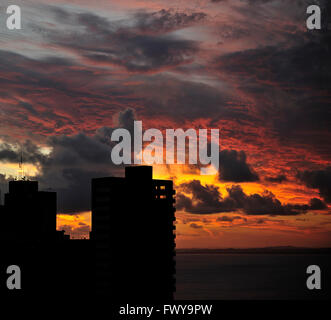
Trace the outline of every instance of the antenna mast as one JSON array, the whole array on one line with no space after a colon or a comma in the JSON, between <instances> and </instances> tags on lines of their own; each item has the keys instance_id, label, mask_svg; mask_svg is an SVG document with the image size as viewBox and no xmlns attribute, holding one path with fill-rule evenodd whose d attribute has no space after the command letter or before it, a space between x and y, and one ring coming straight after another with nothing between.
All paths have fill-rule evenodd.
<instances>
[{"instance_id":1,"label":"antenna mast","mask_svg":"<svg viewBox=\"0 0 331 320\"><path fill-rule=\"evenodd\" d=\"M25 179L24 174L23 159L23 148L21 144L21 152L19 166L18 175L19 173L19 178L20 180L24 180Z\"/></svg>"}]
</instances>

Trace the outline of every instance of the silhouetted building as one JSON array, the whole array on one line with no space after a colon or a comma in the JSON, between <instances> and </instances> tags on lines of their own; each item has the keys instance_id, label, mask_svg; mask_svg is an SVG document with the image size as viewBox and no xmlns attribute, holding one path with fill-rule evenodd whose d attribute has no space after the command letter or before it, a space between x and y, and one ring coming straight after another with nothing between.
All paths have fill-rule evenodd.
<instances>
[{"instance_id":1,"label":"silhouetted building","mask_svg":"<svg viewBox=\"0 0 331 320\"><path fill-rule=\"evenodd\" d=\"M38 181L9 181L9 192L5 194L4 205L0 205L0 269L5 270L10 265L18 265L22 272L22 290L9 290L4 286L0 286L0 294L38 296L50 293L62 296L103 294L115 300L129 301L152 300L164 301L172 299L175 289L175 225L174 191L172 181L152 179L152 166L126 167L124 178L109 177L92 179L92 231L90 240L71 240L64 232L56 230L56 192L38 191Z\"/></svg>"},{"instance_id":2,"label":"silhouetted building","mask_svg":"<svg viewBox=\"0 0 331 320\"><path fill-rule=\"evenodd\" d=\"M91 239L95 242L96 252L96 287L97 293L107 295L116 300L130 301L149 300L155 300L164 301L172 298L175 290L175 242L174 225L175 217L173 181L164 180L153 180L152 175L152 166L134 166L125 168L125 178L111 177L92 179L92 226Z\"/></svg>"},{"instance_id":3,"label":"silhouetted building","mask_svg":"<svg viewBox=\"0 0 331 320\"><path fill-rule=\"evenodd\" d=\"M6 233L13 235L14 239L23 239L26 241L38 239L51 238L55 237L56 229L56 217L57 205L56 192L47 192L38 190L38 182L36 181L18 180L20 181L9 181L9 193L5 194L4 210L5 218L4 216L5 222L4 224Z\"/></svg>"},{"instance_id":4,"label":"silhouetted building","mask_svg":"<svg viewBox=\"0 0 331 320\"><path fill-rule=\"evenodd\" d=\"M19 295L40 297L48 293L57 294L62 297L66 295L81 295L93 292L94 270L94 253L93 242L86 240L70 240L69 235L65 235L63 231L56 231L56 192L38 191L38 181L19 180L9 182L9 191L5 196L5 205L0 207L0 269L5 270L10 265L18 265L22 273L22 289L10 291L4 285L0 286L0 293L7 295Z\"/></svg>"}]
</instances>

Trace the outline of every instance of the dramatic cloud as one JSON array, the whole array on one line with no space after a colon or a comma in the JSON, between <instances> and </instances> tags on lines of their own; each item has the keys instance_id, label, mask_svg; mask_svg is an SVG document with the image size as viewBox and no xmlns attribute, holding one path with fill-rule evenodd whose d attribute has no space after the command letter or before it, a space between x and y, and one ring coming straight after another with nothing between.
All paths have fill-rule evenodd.
<instances>
[{"instance_id":1,"label":"dramatic cloud","mask_svg":"<svg viewBox=\"0 0 331 320\"><path fill-rule=\"evenodd\" d=\"M230 188L227 189L228 195L227 197L223 198L216 186L210 185L203 186L200 181L194 180L190 182L182 184L178 187L180 191L177 196L177 209L196 214L205 214L225 212L230 212L240 210L249 215L267 215L278 216L296 215L304 213L310 210L321 210L325 208L325 204L318 199L312 199L309 205L287 204L283 205L270 191L265 191L262 195L258 194L246 195L239 185L234 185Z\"/></svg>"},{"instance_id":2,"label":"dramatic cloud","mask_svg":"<svg viewBox=\"0 0 331 320\"><path fill-rule=\"evenodd\" d=\"M21 143L23 146L24 160L36 173L42 189L51 188L58 192L58 212L73 213L90 209L90 179L99 176L122 175L122 167L113 166L110 157L112 144L108 139L115 127L132 128L133 119L143 120L144 129L191 128L219 128L221 133L220 167L217 184L244 183L228 188L228 193L222 195L216 186L193 182L179 186L177 197L178 210L196 213L229 212L222 221L231 220L232 211L251 215L294 215L307 212L307 226L301 226L308 231L324 217L328 208L322 199L330 203L329 169L315 169L330 166L330 95L331 85L330 34L326 28L330 15L331 1L318 0L322 10L322 30L306 31L307 5L318 1L302 0L219 0L167 2L163 1L103 1L97 4L84 0L69 2L63 1L50 4L43 0L22 1L23 28L19 33L0 28L0 154L2 193L20 158ZM167 171L168 167L156 168L157 174L178 181L210 178L195 176L197 172L193 166L182 166ZM248 190L263 190L266 186L272 192L249 194ZM68 219L62 223L72 233L76 232ZM205 226L196 221L190 221L198 226L195 233L203 232ZM286 204L297 201L301 204ZM301 172L296 178L299 167Z\"/></svg>"},{"instance_id":3,"label":"dramatic cloud","mask_svg":"<svg viewBox=\"0 0 331 320\"><path fill-rule=\"evenodd\" d=\"M45 188L50 187L58 192L58 210L62 213L75 213L90 210L91 179L99 177L122 174L123 167L114 165L111 160L111 151L114 143L110 141L110 136L114 128L108 127L102 127L92 137L82 133L71 136L51 136L47 141L52 150L48 157L43 161L38 179L41 183L41 187ZM133 111L128 109L118 115L118 127L125 128L132 131L132 123L134 119Z\"/></svg>"},{"instance_id":4,"label":"dramatic cloud","mask_svg":"<svg viewBox=\"0 0 331 320\"><path fill-rule=\"evenodd\" d=\"M221 199L221 195L217 187L212 185L202 186L200 181L194 180L189 183L180 184L179 188L182 189L184 193L188 193L192 194L192 199L191 199L182 193L178 193L176 197L176 206L177 210L182 210L184 209L189 212L196 213L206 213L204 214L212 213L216 211L224 211L226 210L222 204Z\"/></svg>"},{"instance_id":5,"label":"dramatic cloud","mask_svg":"<svg viewBox=\"0 0 331 320\"><path fill-rule=\"evenodd\" d=\"M327 203L331 203L331 167L327 167L326 169L322 170L305 171L301 172L298 174L298 178L310 188L315 188L319 190L320 194L324 199Z\"/></svg>"},{"instance_id":6,"label":"dramatic cloud","mask_svg":"<svg viewBox=\"0 0 331 320\"><path fill-rule=\"evenodd\" d=\"M203 16L202 14L192 15L185 18L181 14L173 15L162 11L153 15L145 13L138 13L134 19L125 21L115 22L91 13L80 13L65 11L63 9L50 7L50 10L62 17L62 22L68 26L67 33L61 34L50 28L44 32L49 41L60 46L69 48L85 58L97 64L105 64L121 66L132 72L149 72L156 71L162 68L174 67L191 61L197 48L193 41L178 39L173 36L163 34L162 29L159 29L160 34L154 35L140 32L149 27L153 30L158 26L168 31L176 25L184 25L195 19L200 21ZM142 19L148 17L150 19Z\"/></svg>"},{"instance_id":7,"label":"dramatic cloud","mask_svg":"<svg viewBox=\"0 0 331 320\"><path fill-rule=\"evenodd\" d=\"M246 161L246 155L244 151L228 150L221 151L219 156L220 162L220 166L219 179L222 181L245 182L255 181L260 180L258 176L249 166Z\"/></svg>"},{"instance_id":8,"label":"dramatic cloud","mask_svg":"<svg viewBox=\"0 0 331 320\"><path fill-rule=\"evenodd\" d=\"M42 58L37 60L26 57L22 55L0 50L0 85L0 95L1 99L0 120L2 124L0 131L0 135L4 136L7 140L16 136L26 136L36 140L51 134L72 134L81 131L92 133L99 127L110 123L113 115L121 109L124 109L132 104L132 99L125 94L123 88L113 86L106 81L104 73L78 65L69 59ZM7 139L8 132L12 134Z\"/></svg>"},{"instance_id":9,"label":"dramatic cloud","mask_svg":"<svg viewBox=\"0 0 331 320\"><path fill-rule=\"evenodd\" d=\"M327 206L324 202L317 198L314 198L310 200L310 209L313 210L323 210L327 208Z\"/></svg>"},{"instance_id":10,"label":"dramatic cloud","mask_svg":"<svg viewBox=\"0 0 331 320\"><path fill-rule=\"evenodd\" d=\"M329 157L330 124L330 101L326 93L331 90L331 66L329 56L331 42L329 33L318 33L313 37L307 35L307 39L298 38L295 44L289 47L277 46L264 46L254 49L239 51L221 56L215 61L224 78L224 73L236 77L235 84L245 97L253 102L256 116L265 121L265 126L269 127L270 134L278 138L280 142L289 145L304 145L327 158Z\"/></svg>"},{"instance_id":11,"label":"dramatic cloud","mask_svg":"<svg viewBox=\"0 0 331 320\"><path fill-rule=\"evenodd\" d=\"M16 163L20 162L22 157L23 163L28 163L37 164L43 162L46 158L45 156L35 144L28 140L22 144L18 144L0 143L0 162L12 162Z\"/></svg>"},{"instance_id":12,"label":"dramatic cloud","mask_svg":"<svg viewBox=\"0 0 331 320\"><path fill-rule=\"evenodd\" d=\"M209 118L209 115L213 115L216 119L220 118L225 119L241 119L246 116L239 110L233 110L226 105L233 98L227 91L201 82L192 82L185 80L181 80L167 76L156 76L144 81L144 84L138 86L133 90L138 97L145 97L141 99L145 107L141 112L142 115L150 117L161 116L169 118L173 121L181 123L192 123L192 121L203 118Z\"/></svg>"}]
</instances>

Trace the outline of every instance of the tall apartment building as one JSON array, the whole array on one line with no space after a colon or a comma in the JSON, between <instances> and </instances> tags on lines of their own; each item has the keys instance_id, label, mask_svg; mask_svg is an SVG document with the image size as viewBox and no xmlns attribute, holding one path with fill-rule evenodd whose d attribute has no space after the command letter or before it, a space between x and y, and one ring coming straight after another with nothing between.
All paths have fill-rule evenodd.
<instances>
[{"instance_id":1,"label":"tall apartment building","mask_svg":"<svg viewBox=\"0 0 331 320\"><path fill-rule=\"evenodd\" d=\"M107 295L113 299L126 301L153 300L164 300L172 299L175 289L175 242L174 225L175 217L173 181L153 179L152 166L132 166L126 168L124 178L115 177L97 178L92 180L92 227L91 238L94 242L96 250L96 289L98 294Z\"/></svg>"}]
</instances>

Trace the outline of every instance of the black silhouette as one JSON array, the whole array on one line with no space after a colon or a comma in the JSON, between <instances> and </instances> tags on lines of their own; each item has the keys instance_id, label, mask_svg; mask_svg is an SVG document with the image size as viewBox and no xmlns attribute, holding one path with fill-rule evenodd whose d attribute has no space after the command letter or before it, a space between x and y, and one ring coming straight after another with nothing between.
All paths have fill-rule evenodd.
<instances>
[{"instance_id":1,"label":"black silhouette","mask_svg":"<svg viewBox=\"0 0 331 320\"><path fill-rule=\"evenodd\" d=\"M4 273L8 265L18 265L22 272L22 290L8 290L4 282L0 284L0 293L8 295L19 295L40 296L48 293L73 296L98 294L119 301L162 301L172 299L175 289L175 241L174 228L175 215L173 182L167 180L152 180L152 166L133 166L126 168L124 178L109 177L92 179L92 228L90 240L71 240L64 232L56 230L56 192L38 191L38 181L19 180L9 182L9 193L5 194L5 203L0 208L1 227L0 232L0 271Z\"/></svg>"},{"instance_id":2,"label":"black silhouette","mask_svg":"<svg viewBox=\"0 0 331 320\"><path fill-rule=\"evenodd\" d=\"M115 177L92 179L92 228L91 239L95 242L96 252L96 289L99 294L111 293L113 299L124 300L161 300L173 298L175 287L174 275L175 271L175 239L174 230L175 210L173 206L175 193L172 181L152 180L152 167L148 166L126 167L124 179Z\"/></svg>"},{"instance_id":3,"label":"black silhouette","mask_svg":"<svg viewBox=\"0 0 331 320\"><path fill-rule=\"evenodd\" d=\"M49 239L55 236L56 228L56 192L46 192L38 191L38 182L36 181L18 180L20 181L9 181L9 193L5 194L4 216L3 232L7 233L9 237L12 237L11 241L17 241L22 240L30 242L36 240Z\"/></svg>"}]
</instances>

